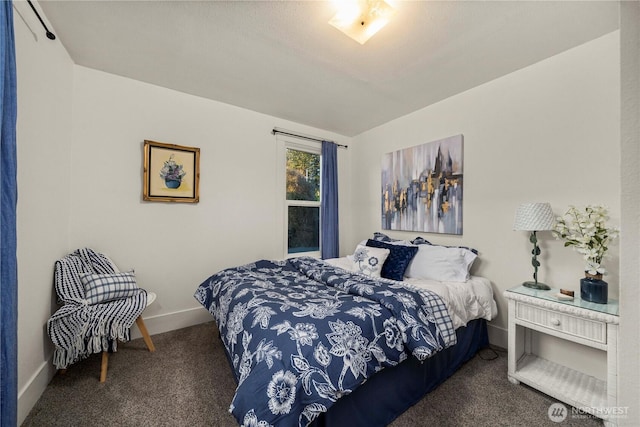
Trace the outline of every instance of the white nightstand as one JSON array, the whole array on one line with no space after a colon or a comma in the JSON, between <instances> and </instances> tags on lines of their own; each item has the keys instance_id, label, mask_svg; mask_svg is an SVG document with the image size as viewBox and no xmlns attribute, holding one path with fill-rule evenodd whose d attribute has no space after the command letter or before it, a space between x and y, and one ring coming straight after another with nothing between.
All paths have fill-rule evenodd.
<instances>
[{"instance_id":1,"label":"white nightstand","mask_svg":"<svg viewBox=\"0 0 640 427\"><path fill-rule=\"evenodd\" d=\"M503 295L508 299L509 307L508 334L508 376L510 381L515 384L522 382L576 408L592 414L604 420L606 425L616 425L616 416L621 415L617 406L617 344L619 317L617 300L609 300L609 304L599 304L583 301L578 296L572 301L560 301L552 295L559 293L558 289L546 291L519 286L505 291ZM537 357L532 351L532 330L605 351L607 356L607 367L606 382L574 369Z\"/></svg>"}]
</instances>

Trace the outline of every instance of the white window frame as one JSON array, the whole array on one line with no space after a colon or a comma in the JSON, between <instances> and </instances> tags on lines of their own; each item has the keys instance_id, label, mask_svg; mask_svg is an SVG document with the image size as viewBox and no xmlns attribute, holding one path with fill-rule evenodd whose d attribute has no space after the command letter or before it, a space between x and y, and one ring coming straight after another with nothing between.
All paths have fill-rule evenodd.
<instances>
[{"instance_id":1,"label":"white window frame","mask_svg":"<svg viewBox=\"0 0 640 427\"><path fill-rule=\"evenodd\" d=\"M281 190L281 200L284 201L282 210L283 226L283 244L282 246L284 259L305 256L321 258L321 248L322 236L321 223L322 219L320 214L319 229L319 251L314 251L304 252L288 253L288 209L290 206L313 207L317 207L321 213L321 201L287 200L286 187L287 161L286 163L287 150L290 149L316 154L320 156L320 164L322 164L321 146L317 143L294 139L289 137L278 136L279 158L278 166L279 186ZM322 196L322 178L320 184L320 193Z\"/></svg>"}]
</instances>

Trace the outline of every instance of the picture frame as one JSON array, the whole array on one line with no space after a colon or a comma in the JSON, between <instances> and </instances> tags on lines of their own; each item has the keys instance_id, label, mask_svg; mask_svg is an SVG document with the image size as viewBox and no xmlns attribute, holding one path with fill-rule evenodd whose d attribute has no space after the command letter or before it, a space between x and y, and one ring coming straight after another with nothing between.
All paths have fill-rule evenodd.
<instances>
[{"instance_id":1,"label":"picture frame","mask_svg":"<svg viewBox=\"0 0 640 427\"><path fill-rule=\"evenodd\" d=\"M438 140L385 154L382 159L381 226L383 230L396 230L458 235L463 235L463 186L464 182L463 165L463 135L459 134Z\"/></svg>"},{"instance_id":2,"label":"picture frame","mask_svg":"<svg viewBox=\"0 0 640 427\"><path fill-rule=\"evenodd\" d=\"M200 152L198 148L145 140L143 150L144 154L143 167L143 201L168 202L199 203L199 184L200 174L199 170Z\"/></svg>"}]
</instances>

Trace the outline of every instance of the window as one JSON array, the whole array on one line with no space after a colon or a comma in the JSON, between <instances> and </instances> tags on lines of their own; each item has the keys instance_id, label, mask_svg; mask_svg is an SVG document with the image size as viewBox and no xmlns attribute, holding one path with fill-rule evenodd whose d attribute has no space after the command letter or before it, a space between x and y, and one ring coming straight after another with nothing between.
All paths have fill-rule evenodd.
<instances>
[{"instance_id":1,"label":"window","mask_svg":"<svg viewBox=\"0 0 640 427\"><path fill-rule=\"evenodd\" d=\"M307 255L320 256L320 217L321 195L321 155L319 147L297 143L286 142L286 193L285 202L286 212L285 219L286 223L287 241L286 247L288 256Z\"/></svg>"}]
</instances>

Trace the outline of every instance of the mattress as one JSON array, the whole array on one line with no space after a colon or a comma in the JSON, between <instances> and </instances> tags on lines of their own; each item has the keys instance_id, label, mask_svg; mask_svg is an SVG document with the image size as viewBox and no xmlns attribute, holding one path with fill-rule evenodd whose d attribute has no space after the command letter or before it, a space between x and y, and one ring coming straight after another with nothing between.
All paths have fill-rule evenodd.
<instances>
[{"instance_id":1,"label":"mattress","mask_svg":"<svg viewBox=\"0 0 640 427\"><path fill-rule=\"evenodd\" d=\"M497 306L493 296L493 291L490 281L486 278L478 276L472 276L465 282L444 282L432 280L407 278L403 281L408 287L431 290L437 294L443 299L451 317L454 328L457 329L462 326L466 326L469 321L476 319L484 319L489 321L497 316ZM348 271L353 271L352 261L345 257L340 258L328 259L325 262Z\"/></svg>"}]
</instances>

